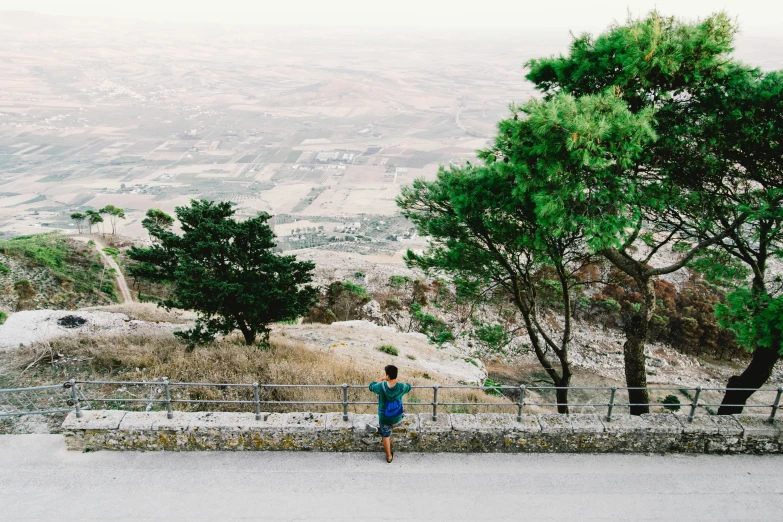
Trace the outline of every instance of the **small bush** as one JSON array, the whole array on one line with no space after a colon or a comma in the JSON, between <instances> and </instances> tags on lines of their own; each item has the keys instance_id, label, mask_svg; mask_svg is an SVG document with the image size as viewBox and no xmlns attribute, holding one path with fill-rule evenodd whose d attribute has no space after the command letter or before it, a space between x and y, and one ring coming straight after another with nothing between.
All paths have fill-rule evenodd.
<instances>
[{"instance_id":1,"label":"small bush","mask_svg":"<svg viewBox=\"0 0 783 522\"><path fill-rule=\"evenodd\" d=\"M407 355L407 358L411 360L416 360L416 357L412 355Z\"/></svg>"},{"instance_id":2,"label":"small bush","mask_svg":"<svg viewBox=\"0 0 783 522\"><path fill-rule=\"evenodd\" d=\"M8 316L5 312L1 311L0 312L0 325L4 324L4 323L8 317Z\"/></svg>"},{"instance_id":3,"label":"small bush","mask_svg":"<svg viewBox=\"0 0 783 522\"><path fill-rule=\"evenodd\" d=\"M10 271L11 270L2 263L0 263L0 273L5 274L9 273Z\"/></svg>"},{"instance_id":4,"label":"small bush","mask_svg":"<svg viewBox=\"0 0 783 522\"><path fill-rule=\"evenodd\" d=\"M423 312L420 304L416 303L412 303L410 308L412 317L418 324L418 331L425 334L433 344L440 346L447 342L451 342L455 339L451 329L446 322Z\"/></svg>"},{"instance_id":5,"label":"small bush","mask_svg":"<svg viewBox=\"0 0 783 522\"><path fill-rule=\"evenodd\" d=\"M500 387L503 385L499 382L496 382L489 378L487 378L482 386L489 387L489 388L484 390L484 392L490 395L496 396L500 396L502 395Z\"/></svg>"},{"instance_id":6,"label":"small bush","mask_svg":"<svg viewBox=\"0 0 783 522\"><path fill-rule=\"evenodd\" d=\"M675 412L680 411L680 401L677 396L673 395L674 394L670 394L663 398L658 401L664 404L664 408L670 411Z\"/></svg>"},{"instance_id":7,"label":"small bush","mask_svg":"<svg viewBox=\"0 0 783 522\"><path fill-rule=\"evenodd\" d=\"M385 301L385 306L387 310L394 311L398 311L402 309L402 305L398 299L394 298L390 298Z\"/></svg>"},{"instance_id":8,"label":"small bush","mask_svg":"<svg viewBox=\"0 0 783 522\"><path fill-rule=\"evenodd\" d=\"M389 287L394 288L399 288L404 287L407 283L411 281L411 277L396 275L394 275L389 278Z\"/></svg>"},{"instance_id":9,"label":"small bush","mask_svg":"<svg viewBox=\"0 0 783 522\"><path fill-rule=\"evenodd\" d=\"M384 344L378 348L378 350L384 353L386 353L393 356L398 356L399 352L397 348L392 345L388 344Z\"/></svg>"}]
</instances>

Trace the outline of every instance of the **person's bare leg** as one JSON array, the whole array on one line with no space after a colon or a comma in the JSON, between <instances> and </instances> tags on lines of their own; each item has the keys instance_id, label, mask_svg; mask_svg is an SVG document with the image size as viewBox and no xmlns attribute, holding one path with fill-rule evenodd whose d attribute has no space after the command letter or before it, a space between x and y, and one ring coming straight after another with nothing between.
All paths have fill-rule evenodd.
<instances>
[{"instance_id":1,"label":"person's bare leg","mask_svg":"<svg viewBox=\"0 0 783 522\"><path fill-rule=\"evenodd\" d=\"M382 441L383 448L385 452L387 461L391 460L392 459L391 448L391 441L390 437L384 437L383 436Z\"/></svg>"}]
</instances>

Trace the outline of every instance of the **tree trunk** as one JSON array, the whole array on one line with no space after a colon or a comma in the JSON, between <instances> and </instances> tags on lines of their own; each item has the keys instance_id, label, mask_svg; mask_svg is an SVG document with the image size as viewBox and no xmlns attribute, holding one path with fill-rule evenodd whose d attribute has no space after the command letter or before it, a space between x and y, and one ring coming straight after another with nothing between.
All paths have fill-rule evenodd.
<instances>
[{"instance_id":1,"label":"tree trunk","mask_svg":"<svg viewBox=\"0 0 783 522\"><path fill-rule=\"evenodd\" d=\"M568 398L569 386L571 377L570 373L562 378L560 382L556 386L566 388L564 389L556 389L556 395L558 406L558 414L569 414Z\"/></svg>"},{"instance_id":2,"label":"tree trunk","mask_svg":"<svg viewBox=\"0 0 783 522\"><path fill-rule=\"evenodd\" d=\"M256 334L254 330L250 329L243 320L237 320L238 326L242 333L246 342L246 345L252 345L255 341Z\"/></svg>"},{"instance_id":3,"label":"tree trunk","mask_svg":"<svg viewBox=\"0 0 783 522\"><path fill-rule=\"evenodd\" d=\"M721 415L741 414L747 401L757 388L761 388L771 375L774 367L780 357L778 350L774 348L757 347L753 354L752 360L748 366L741 374L730 377L727 384L727 389L717 413ZM730 388L749 388L752 390L734 390Z\"/></svg>"},{"instance_id":4,"label":"tree trunk","mask_svg":"<svg viewBox=\"0 0 783 522\"><path fill-rule=\"evenodd\" d=\"M727 384L727 389L718 411L718 415L739 414L743 412L744 406L752 394L759 388L763 386L770 377L775 365L781 357L780 351L783 347L783 332L780 324L771 324L771 342L769 347L756 346L751 361L747 367L741 374L730 377ZM760 297L767 296L764 278L764 271L754 277L753 284L753 293ZM753 314L760 314L763 310L753 310ZM732 390L732 388L748 389L750 390Z\"/></svg>"},{"instance_id":5,"label":"tree trunk","mask_svg":"<svg viewBox=\"0 0 783 522\"><path fill-rule=\"evenodd\" d=\"M655 298L654 283L651 277L641 281L637 281L642 297L641 307L638 313L634 314L626 327L626 342L624 346L624 361L626 380L626 384L630 388L646 388L646 365L644 349L649 332L650 320L653 314L655 305ZM645 389L628 390L629 402L636 405L630 407L630 414L635 415L649 413L649 392Z\"/></svg>"}]
</instances>

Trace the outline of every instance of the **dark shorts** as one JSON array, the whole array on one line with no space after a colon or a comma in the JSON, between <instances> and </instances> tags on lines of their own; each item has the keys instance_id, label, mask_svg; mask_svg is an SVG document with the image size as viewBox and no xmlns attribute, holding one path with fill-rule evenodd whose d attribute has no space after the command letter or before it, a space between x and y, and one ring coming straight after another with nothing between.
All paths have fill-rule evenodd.
<instances>
[{"instance_id":1,"label":"dark shorts","mask_svg":"<svg viewBox=\"0 0 783 522\"><path fill-rule=\"evenodd\" d=\"M380 424L379 426L379 430L382 437L390 437L392 433L392 429L393 425L384 424Z\"/></svg>"}]
</instances>

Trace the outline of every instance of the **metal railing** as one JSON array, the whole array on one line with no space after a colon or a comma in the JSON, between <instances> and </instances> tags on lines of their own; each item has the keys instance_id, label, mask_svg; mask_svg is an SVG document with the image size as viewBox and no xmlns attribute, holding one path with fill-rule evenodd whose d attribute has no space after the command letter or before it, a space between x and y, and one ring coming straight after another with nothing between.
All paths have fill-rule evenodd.
<instances>
[{"instance_id":1,"label":"metal railing","mask_svg":"<svg viewBox=\"0 0 783 522\"><path fill-rule=\"evenodd\" d=\"M22 415L62 413L73 411L78 403L74 398L74 393L79 394L78 389L69 382L62 385L56 385L9 389L0 389L0 418L5 417Z\"/></svg>"},{"instance_id":2,"label":"metal railing","mask_svg":"<svg viewBox=\"0 0 783 522\"><path fill-rule=\"evenodd\" d=\"M127 409L144 405L146 411L165 408L168 418L173 418L176 405L232 405L253 410L257 419L261 418L262 406L279 406L306 405L324 407L340 407L344 420L348 419L348 407L377 405L377 401L366 385L327 385L204 383L157 381L77 381L72 379L62 385L0 390L0 416L55 413L74 411L76 417L82 417L82 409L92 409L96 405L111 409ZM699 407L709 410L723 405L700 401L704 392L725 393L726 388L699 387L691 388L681 386L645 388L621 387L588 387L518 386L496 385L489 386L432 384L432 386L413 386L413 390L432 390L432 402L403 402L405 406L412 408L432 408L432 420L438 420L438 409L486 407L501 410L515 408L518 420L522 419L525 407L556 408L567 404L555 402L532 402L527 400L531 391L543 396L561 390L572 392L608 392L608 402L567 403L568 408L606 408L606 420L611 420L617 409L645 405L636 403L618 401L618 392L627 394L630 390L647 390L652 394L668 391L678 392L688 398L692 396L691 403L667 404L648 404L672 410L688 407L688 422L692 421ZM502 394L509 402L487 402L443 401L439 394L445 390L479 390L492 394ZM274 390L337 390L337 400L327 401L297 400L277 400L272 397ZM747 389L731 388L736 391L752 391L756 393L774 393L774 402L770 404L727 405L770 410L769 423L774 420L780 405L783 387L773 388ZM239 398L197 398L206 394L197 390L230 391ZM349 400L350 390L364 390L369 400ZM141 389L142 393L133 393L129 389Z\"/></svg>"}]
</instances>

